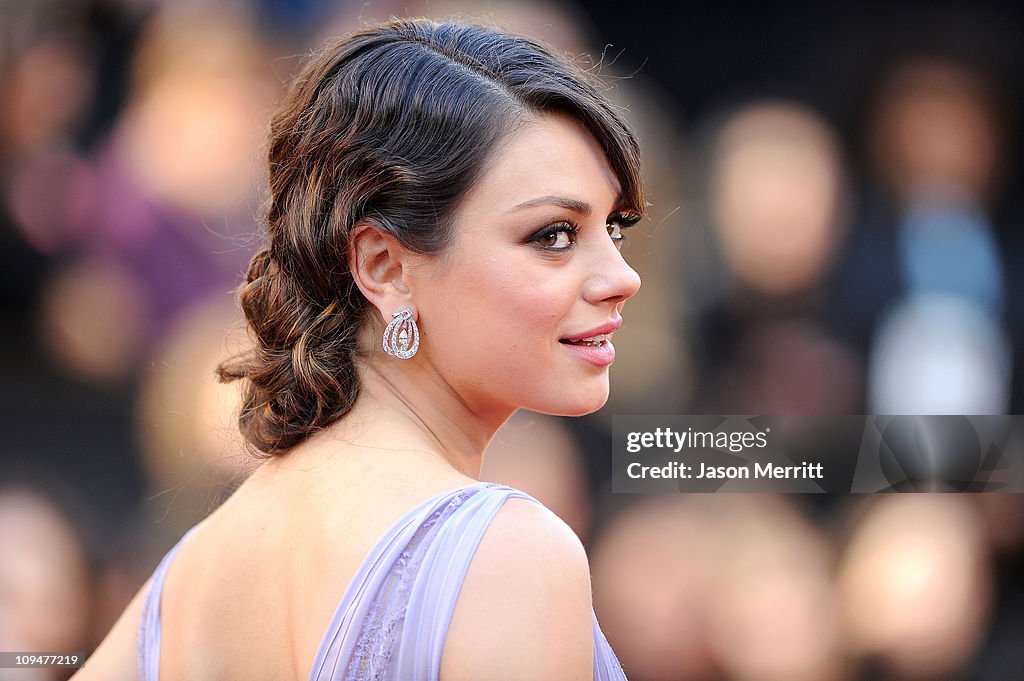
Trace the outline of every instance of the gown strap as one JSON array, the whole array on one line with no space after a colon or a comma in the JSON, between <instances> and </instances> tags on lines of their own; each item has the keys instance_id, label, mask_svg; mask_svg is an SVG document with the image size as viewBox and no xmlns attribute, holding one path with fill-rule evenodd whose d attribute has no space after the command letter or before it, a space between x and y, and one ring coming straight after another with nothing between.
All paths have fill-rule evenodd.
<instances>
[{"instance_id":1,"label":"gown strap","mask_svg":"<svg viewBox=\"0 0 1024 681\"><path fill-rule=\"evenodd\" d=\"M394 679L418 679L424 670L429 670L432 679L440 668L441 658L450 622L468 567L483 536L495 516L507 499L520 498L538 502L526 493L503 485L489 485L464 501L439 529L436 536L427 548L419 568L419 574L409 593L402 635L404 642L393 662L396 666ZM429 621L430 626L421 626Z\"/></svg>"},{"instance_id":2,"label":"gown strap","mask_svg":"<svg viewBox=\"0 0 1024 681\"><path fill-rule=\"evenodd\" d=\"M175 555L183 543L198 527L191 527L167 553L160 562L153 574L149 588L144 598L137 639L139 675L140 681L158 681L160 657L160 647L162 634L161 617L161 599L166 575Z\"/></svg>"},{"instance_id":3,"label":"gown strap","mask_svg":"<svg viewBox=\"0 0 1024 681\"><path fill-rule=\"evenodd\" d=\"M421 681L426 667L412 667L410 673L395 675L395 663L403 650L419 640L424 620L416 619L410 613L411 594L424 580L421 570L425 557L437 543L438 536L450 534L449 527L469 509L476 508L482 499L491 498L490 491L498 488L514 490L483 481L437 495L412 509L389 529L365 559L342 598L328 627L313 663L309 681L355 681L386 679L399 679L403 681ZM430 571L427 576L435 580L443 576L442 572ZM433 585L427 584L427 592L433 591Z\"/></svg>"}]
</instances>

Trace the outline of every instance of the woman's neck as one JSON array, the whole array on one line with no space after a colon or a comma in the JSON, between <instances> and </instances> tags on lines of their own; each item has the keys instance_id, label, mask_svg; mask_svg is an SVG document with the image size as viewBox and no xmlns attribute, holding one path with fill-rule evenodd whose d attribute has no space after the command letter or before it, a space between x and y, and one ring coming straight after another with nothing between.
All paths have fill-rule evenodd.
<instances>
[{"instance_id":1,"label":"woman's neck","mask_svg":"<svg viewBox=\"0 0 1024 681\"><path fill-rule=\"evenodd\" d=\"M498 428L511 415L511 411L478 415L435 373L411 365L392 367L385 363L381 366L367 365L362 372L360 394L354 406L342 419L311 437L286 456L297 459L317 458L320 451L335 453L340 446L387 452L399 456L408 456L418 464L441 470L446 467L465 477L479 479L484 449Z\"/></svg>"},{"instance_id":2,"label":"woman's neck","mask_svg":"<svg viewBox=\"0 0 1024 681\"><path fill-rule=\"evenodd\" d=\"M385 362L378 364L370 364L363 373L363 387L358 406L376 417L390 420L397 431L408 431L408 436L431 447L459 472L479 480L483 451L497 430L511 415L511 409L483 414L476 411L462 399L442 377L427 366L403 366Z\"/></svg>"}]
</instances>

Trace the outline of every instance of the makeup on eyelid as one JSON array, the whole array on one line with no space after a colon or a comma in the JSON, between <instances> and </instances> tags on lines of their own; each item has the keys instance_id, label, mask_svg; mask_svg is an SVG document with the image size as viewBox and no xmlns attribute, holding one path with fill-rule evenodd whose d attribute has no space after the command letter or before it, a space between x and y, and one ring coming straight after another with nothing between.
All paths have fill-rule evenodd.
<instances>
[{"instance_id":1,"label":"makeup on eyelid","mask_svg":"<svg viewBox=\"0 0 1024 681\"><path fill-rule=\"evenodd\" d=\"M568 235L568 242L562 246L540 246L546 250L558 251L570 249L575 243L580 232L580 226L570 222L561 222L551 224L529 236L528 243L536 243L541 239L553 237L563 233ZM619 249L625 240L622 230L630 226L620 221L619 217L615 216L606 223L607 233Z\"/></svg>"}]
</instances>

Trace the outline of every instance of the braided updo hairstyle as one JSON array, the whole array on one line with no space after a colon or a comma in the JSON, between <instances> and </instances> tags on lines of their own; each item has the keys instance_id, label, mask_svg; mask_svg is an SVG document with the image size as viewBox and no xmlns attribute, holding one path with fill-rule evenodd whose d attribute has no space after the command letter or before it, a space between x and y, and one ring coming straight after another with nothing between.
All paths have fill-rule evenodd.
<instances>
[{"instance_id":1,"label":"braided updo hairstyle","mask_svg":"<svg viewBox=\"0 0 1024 681\"><path fill-rule=\"evenodd\" d=\"M442 252L451 240L455 209L480 176L497 144L518 126L545 112L563 112L577 119L597 139L621 185L625 211L641 214L645 206L636 138L618 113L598 91L596 79L533 40L474 25L416 20L391 20L327 46L300 72L271 124L269 155L269 202L265 218L266 240L249 265L239 299L255 343L251 351L223 363L217 370L222 381L245 379L239 427L251 445L269 455L284 452L349 411L359 394L357 359L371 350L359 346L360 331L374 309L355 285L348 267L349 237L357 223L369 224L393 235L406 249L425 254Z\"/></svg>"}]
</instances>

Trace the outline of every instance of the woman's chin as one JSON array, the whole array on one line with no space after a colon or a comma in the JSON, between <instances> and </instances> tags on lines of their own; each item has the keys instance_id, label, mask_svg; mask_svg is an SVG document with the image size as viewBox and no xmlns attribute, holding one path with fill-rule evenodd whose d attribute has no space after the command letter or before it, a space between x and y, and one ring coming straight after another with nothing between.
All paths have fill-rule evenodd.
<instances>
[{"instance_id":1,"label":"woman's chin","mask_svg":"<svg viewBox=\"0 0 1024 681\"><path fill-rule=\"evenodd\" d=\"M601 409L607 402L609 395L608 385L606 380L602 387L585 394L569 395L562 395L563 399L544 405L543 408L536 408L526 407L531 410L556 416L576 417L588 415Z\"/></svg>"}]
</instances>

